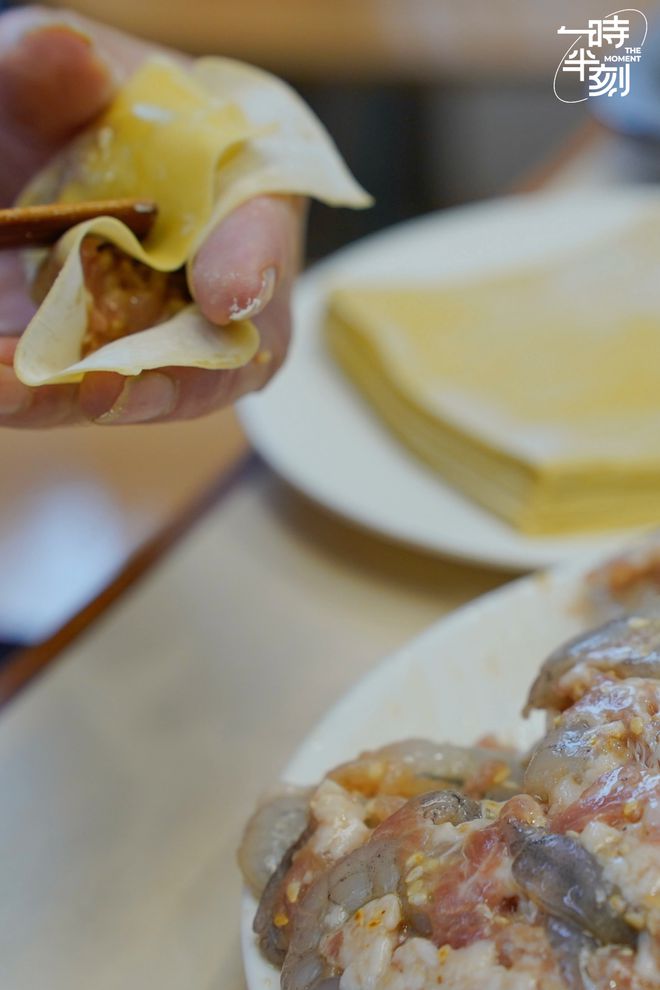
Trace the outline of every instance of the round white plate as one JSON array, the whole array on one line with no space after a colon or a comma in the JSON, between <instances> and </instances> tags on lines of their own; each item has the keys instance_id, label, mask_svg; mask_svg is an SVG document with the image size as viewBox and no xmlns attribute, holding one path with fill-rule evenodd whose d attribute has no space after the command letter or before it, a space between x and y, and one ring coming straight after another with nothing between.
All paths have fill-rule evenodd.
<instances>
[{"instance_id":1,"label":"round white plate","mask_svg":"<svg viewBox=\"0 0 660 990\"><path fill-rule=\"evenodd\" d=\"M411 643L373 669L326 716L304 742L284 772L284 779L299 784L314 784L332 766L356 756L362 750L407 737L418 736L469 744L490 731L524 748L543 732L543 716L539 713L525 721L520 713L533 679L543 659L562 642L595 623L579 606L585 573L595 564L593 559L588 563L571 564L551 573L523 578L483 597L438 622ZM279 972L262 958L251 929L257 902L246 892L242 907L242 943L245 968L249 990L275 990L279 985Z\"/></svg>"},{"instance_id":2,"label":"round white plate","mask_svg":"<svg viewBox=\"0 0 660 990\"><path fill-rule=\"evenodd\" d=\"M509 198L429 215L370 237L335 254L300 277L294 300L295 335L288 363L265 392L242 402L240 413L252 443L277 472L303 493L335 512L382 535L434 552L516 570L529 570L558 563L593 547L611 547L621 542L621 533L575 538L532 538L522 535L451 488L393 438L327 354L322 337L323 304L330 286L354 281L425 281L485 274L560 255L595 236L616 237L616 230L638 213L643 213L658 195L647 188Z\"/></svg>"}]
</instances>

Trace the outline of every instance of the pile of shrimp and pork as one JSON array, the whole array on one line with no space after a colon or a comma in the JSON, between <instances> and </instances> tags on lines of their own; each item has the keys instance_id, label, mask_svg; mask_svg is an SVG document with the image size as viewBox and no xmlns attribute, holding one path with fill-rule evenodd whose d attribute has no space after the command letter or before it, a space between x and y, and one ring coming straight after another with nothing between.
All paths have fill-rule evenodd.
<instances>
[{"instance_id":1,"label":"pile of shrimp and pork","mask_svg":"<svg viewBox=\"0 0 660 990\"><path fill-rule=\"evenodd\" d=\"M239 855L245 879L260 900L253 928L265 957L281 968L282 990L532 990L659 990L660 974L660 618L641 614L621 617L555 651L544 664L529 694L528 707L547 711L547 733L525 757L490 744L471 749L411 739L369 752L329 772L316 788L287 790L258 810L248 824Z\"/></svg>"}]
</instances>

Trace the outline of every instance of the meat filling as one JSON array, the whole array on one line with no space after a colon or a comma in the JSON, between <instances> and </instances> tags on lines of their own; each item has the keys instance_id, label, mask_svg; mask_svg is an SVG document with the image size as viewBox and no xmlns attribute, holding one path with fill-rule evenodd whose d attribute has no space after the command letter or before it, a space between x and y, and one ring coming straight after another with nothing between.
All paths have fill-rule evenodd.
<instances>
[{"instance_id":1,"label":"meat filling","mask_svg":"<svg viewBox=\"0 0 660 990\"><path fill-rule=\"evenodd\" d=\"M88 295L88 319L86 331L81 344L81 359L112 341L165 322L191 302L184 269L171 272L159 272L132 258L114 245L95 236L88 236L83 239L80 252L85 285ZM33 286L33 294L38 303L44 298L60 268L52 252L43 263Z\"/></svg>"}]
</instances>

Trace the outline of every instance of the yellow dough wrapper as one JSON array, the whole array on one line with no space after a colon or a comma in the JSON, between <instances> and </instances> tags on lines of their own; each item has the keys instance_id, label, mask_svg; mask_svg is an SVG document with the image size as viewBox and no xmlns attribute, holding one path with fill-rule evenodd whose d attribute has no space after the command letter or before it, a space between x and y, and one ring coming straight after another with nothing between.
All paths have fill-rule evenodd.
<instances>
[{"instance_id":1,"label":"yellow dough wrapper","mask_svg":"<svg viewBox=\"0 0 660 990\"><path fill-rule=\"evenodd\" d=\"M59 272L20 341L15 358L15 373L29 386L78 380L88 371L113 371L132 376L146 369L176 365L216 369L240 367L252 359L259 346L259 333L250 321L220 328L207 321L192 302L164 321L118 338L82 356L90 303L80 256L84 238L91 236L108 243L153 271L169 273L190 265L207 232L244 201L260 194L296 194L315 197L333 205L367 207L371 200L352 177L324 128L291 87L267 73L231 59L205 58L192 63L189 72L168 58L150 58L121 89L107 111L31 182L19 199L20 205L136 197L155 201L159 209L155 225L142 244L122 222L104 216L68 230L54 250ZM28 255L28 268L33 276L43 252Z\"/></svg>"},{"instance_id":2,"label":"yellow dough wrapper","mask_svg":"<svg viewBox=\"0 0 660 990\"><path fill-rule=\"evenodd\" d=\"M553 534L660 523L660 208L605 241L595 242L544 266L461 283L411 286L352 285L335 291L328 304L327 337L332 353L376 412L405 445L471 498L528 534Z\"/></svg>"}]
</instances>

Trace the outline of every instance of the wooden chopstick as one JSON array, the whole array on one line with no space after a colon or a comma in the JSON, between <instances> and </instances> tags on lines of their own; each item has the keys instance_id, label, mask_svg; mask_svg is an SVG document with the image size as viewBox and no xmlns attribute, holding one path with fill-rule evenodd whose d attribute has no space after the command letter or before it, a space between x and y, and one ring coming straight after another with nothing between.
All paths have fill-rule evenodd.
<instances>
[{"instance_id":1,"label":"wooden chopstick","mask_svg":"<svg viewBox=\"0 0 660 990\"><path fill-rule=\"evenodd\" d=\"M110 216L121 220L140 239L146 237L152 227L157 215L157 207L154 202L127 198L110 200L73 203L57 203L0 210L0 249L20 248L49 245L55 242L70 228L81 222L100 216Z\"/></svg>"}]
</instances>

